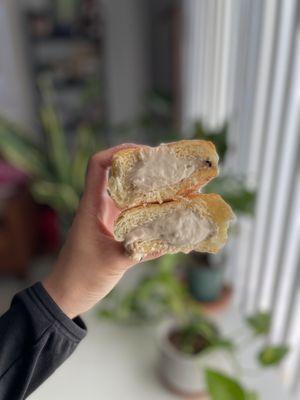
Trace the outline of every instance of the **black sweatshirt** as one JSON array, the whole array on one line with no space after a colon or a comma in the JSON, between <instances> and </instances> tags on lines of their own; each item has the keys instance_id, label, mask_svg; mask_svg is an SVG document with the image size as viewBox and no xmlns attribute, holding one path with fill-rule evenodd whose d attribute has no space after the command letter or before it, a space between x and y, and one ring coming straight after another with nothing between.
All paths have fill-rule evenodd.
<instances>
[{"instance_id":1,"label":"black sweatshirt","mask_svg":"<svg viewBox=\"0 0 300 400\"><path fill-rule=\"evenodd\" d=\"M73 352L86 333L86 327L82 320L78 317L73 320L69 319L55 303L39 282L33 286L21 292L14 297L10 308L0 319L0 400L17 400L24 399L28 396L60 366Z\"/></svg>"}]
</instances>

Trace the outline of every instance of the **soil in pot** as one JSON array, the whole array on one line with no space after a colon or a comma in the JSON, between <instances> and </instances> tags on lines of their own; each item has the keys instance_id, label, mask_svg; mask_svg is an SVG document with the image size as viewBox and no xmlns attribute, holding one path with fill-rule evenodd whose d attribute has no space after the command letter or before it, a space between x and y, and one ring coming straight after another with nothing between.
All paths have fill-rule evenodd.
<instances>
[{"instance_id":1,"label":"soil in pot","mask_svg":"<svg viewBox=\"0 0 300 400\"><path fill-rule=\"evenodd\" d=\"M160 377L163 384L173 392L179 394L185 398L190 398L190 396L197 396L196 399L205 392L206 387L203 372L207 365L212 365L217 354L212 352L208 351L211 346L212 340L209 338L213 339L215 328L208 325L204 322L194 323L181 326L169 326L169 330L164 330L164 334L160 349L159 367ZM207 337L201 330L201 324L203 329L210 330Z\"/></svg>"},{"instance_id":2,"label":"soil in pot","mask_svg":"<svg viewBox=\"0 0 300 400\"><path fill-rule=\"evenodd\" d=\"M187 341L186 333L181 330L177 329L173 330L169 333L168 338L172 345L178 350L185 353L194 355L198 354L205 349L210 345L207 339L206 339L202 336L199 334L194 336L192 341Z\"/></svg>"}]
</instances>

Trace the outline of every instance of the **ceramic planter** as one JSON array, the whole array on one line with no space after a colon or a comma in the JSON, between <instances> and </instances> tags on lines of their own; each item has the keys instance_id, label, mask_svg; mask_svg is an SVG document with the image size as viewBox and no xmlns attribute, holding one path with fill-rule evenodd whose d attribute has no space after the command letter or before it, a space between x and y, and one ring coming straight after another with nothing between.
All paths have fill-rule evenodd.
<instances>
[{"instance_id":1,"label":"ceramic planter","mask_svg":"<svg viewBox=\"0 0 300 400\"><path fill-rule=\"evenodd\" d=\"M168 338L169 334L176 326L174 323L167 323L159 327L158 341L159 355L159 374L162 381L167 387L176 392L183 395L199 395L204 393L206 388L204 378L204 373L207 368L217 369L225 372L232 373L232 370L228 356L224 350L218 349L207 349L197 355L189 355L181 352L172 345Z\"/></svg>"},{"instance_id":2,"label":"ceramic planter","mask_svg":"<svg viewBox=\"0 0 300 400\"><path fill-rule=\"evenodd\" d=\"M224 267L221 265L211 267L199 265L191 265L187 273L188 284L190 292L195 299L202 302L211 302L216 301L220 297L223 287Z\"/></svg>"}]
</instances>

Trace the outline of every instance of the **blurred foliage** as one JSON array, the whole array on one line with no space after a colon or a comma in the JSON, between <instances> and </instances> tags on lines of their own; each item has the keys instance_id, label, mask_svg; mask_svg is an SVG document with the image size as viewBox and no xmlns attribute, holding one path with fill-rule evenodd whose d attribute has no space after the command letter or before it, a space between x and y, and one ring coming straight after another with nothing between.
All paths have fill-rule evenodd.
<instances>
[{"instance_id":1,"label":"blurred foliage","mask_svg":"<svg viewBox=\"0 0 300 400\"><path fill-rule=\"evenodd\" d=\"M220 371L211 369L206 371L205 376L206 386L209 394L212 400L258 400L260 396L256 393L245 388L241 380L229 376ZM271 367L278 366L284 359L288 353L289 349L286 345L273 346L268 344L263 346L257 355L257 359L261 367ZM261 335L266 336L269 332L271 321L271 315L267 312L258 312L246 318L246 322L252 333L252 340ZM231 348L234 350L238 348L236 345Z\"/></svg>"},{"instance_id":2,"label":"blurred foliage","mask_svg":"<svg viewBox=\"0 0 300 400\"><path fill-rule=\"evenodd\" d=\"M200 338L204 338L205 342L201 351L223 349L228 355L228 359L236 367L238 363L236 357L236 352L243 348L243 343L238 343L241 333L236 333L232 340L225 336L217 325L208 317L203 314L201 307L192 301L186 287L174 273L174 269L184 259L183 255L164 255L151 266L152 274L141 279L134 289L122 296L116 301L109 296L107 300L102 303L99 316L115 320L135 322L159 320L163 317L172 316L177 322L176 332L177 336L176 348L183 353L194 355ZM213 400L237 400L241 399L252 400L258 400L258 394L245 388L243 384L239 379L228 376L222 372L213 369L206 371L205 378L207 390ZM287 346L276 346L264 345L256 356L261 367L277 366L281 363L288 352ZM267 312L258 312L247 317L246 322L252 335L250 338L253 342L259 336L267 336L271 325L271 315ZM249 345L249 337L246 342Z\"/></svg>"},{"instance_id":3,"label":"blurred foliage","mask_svg":"<svg viewBox=\"0 0 300 400\"><path fill-rule=\"evenodd\" d=\"M288 346L283 345L279 346L275 346L267 345L261 351L258 356L258 359L261 365L265 367L277 366L284 358L287 354L289 350Z\"/></svg>"},{"instance_id":4,"label":"blurred foliage","mask_svg":"<svg viewBox=\"0 0 300 400\"><path fill-rule=\"evenodd\" d=\"M242 179L236 176L219 176L213 180L204 187L204 192L209 193L218 193L223 197L225 201L229 203L234 211L239 214L247 214L252 215L253 213L255 202L255 192L248 189L245 185Z\"/></svg>"},{"instance_id":5,"label":"blurred foliage","mask_svg":"<svg viewBox=\"0 0 300 400\"><path fill-rule=\"evenodd\" d=\"M192 131L192 136L194 139L207 140L212 141L216 147L219 156L220 162L224 162L228 149L228 124L226 123L219 129L214 130L206 129L201 121L199 121L194 124Z\"/></svg>"},{"instance_id":6,"label":"blurred foliage","mask_svg":"<svg viewBox=\"0 0 300 400\"><path fill-rule=\"evenodd\" d=\"M114 292L103 302L99 311L99 316L120 321L150 321L157 320L164 316L169 314L180 315L185 312L184 306L188 295L186 289L177 278L173 272L173 268L178 263L181 256L177 255L166 255L151 263L151 269L147 275L141 278L134 288L120 297Z\"/></svg>"},{"instance_id":7,"label":"blurred foliage","mask_svg":"<svg viewBox=\"0 0 300 400\"><path fill-rule=\"evenodd\" d=\"M42 104L40 108L41 122L44 135L44 140L37 143L18 126L8 121L4 117L0 117L0 153L8 162L28 174L32 179L31 192L36 201L50 206L61 215L72 215L77 207L83 190L85 174L89 157L99 148L95 133L87 126L79 126L75 135L75 144L73 152L69 151L66 142L66 136L52 102L51 85L44 82L42 88Z\"/></svg>"},{"instance_id":8,"label":"blurred foliage","mask_svg":"<svg viewBox=\"0 0 300 400\"><path fill-rule=\"evenodd\" d=\"M204 192L209 193L219 193L231 206L234 211L239 214L247 214L252 215L254 210L255 200L255 192L247 187L243 178L238 175L240 174L230 173L232 174L222 175L213 180L204 187ZM213 142L219 155L221 165L225 160L230 146L228 138L228 123L225 123L224 126L213 131L205 128L202 122L200 121L195 123L193 128L191 137L194 139L209 140Z\"/></svg>"},{"instance_id":9,"label":"blurred foliage","mask_svg":"<svg viewBox=\"0 0 300 400\"><path fill-rule=\"evenodd\" d=\"M203 350L207 349L214 350L212 349L222 348L231 352L234 348L234 343L230 340L222 335L219 330L215 323L210 319L204 315L200 313L192 313L186 310L186 314L184 319L180 323L182 324L177 331L180 335L180 343L178 343L177 348L181 351L185 353L190 355L195 354L195 347L200 338L205 339L205 346Z\"/></svg>"},{"instance_id":10,"label":"blurred foliage","mask_svg":"<svg viewBox=\"0 0 300 400\"><path fill-rule=\"evenodd\" d=\"M245 320L246 323L251 332L254 339L258 337L267 337L270 331L272 320L270 312L264 311L258 311L253 314L248 316ZM289 349L286 345L273 346L267 344L262 347L257 356L257 359L262 367L275 366L279 365L284 358L287 354Z\"/></svg>"},{"instance_id":11,"label":"blurred foliage","mask_svg":"<svg viewBox=\"0 0 300 400\"><path fill-rule=\"evenodd\" d=\"M254 334L258 336L261 335L266 335L269 333L271 325L271 316L269 312L264 312L258 311L258 312L246 318L246 321L248 325Z\"/></svg>"},{"instance_id":12,"label":"blurred foliage","mask_svg":"<svg viewBox=\"0 0 300 400\"><path fill-rule=\"evenodd\" d=\"M206 370L205 376L208 392L210 396L211 400L257 400L258 396L255 392L249 391L243 387L241 383L234 379L218 371L212 370Z\"/></svg>"}]
</instances>

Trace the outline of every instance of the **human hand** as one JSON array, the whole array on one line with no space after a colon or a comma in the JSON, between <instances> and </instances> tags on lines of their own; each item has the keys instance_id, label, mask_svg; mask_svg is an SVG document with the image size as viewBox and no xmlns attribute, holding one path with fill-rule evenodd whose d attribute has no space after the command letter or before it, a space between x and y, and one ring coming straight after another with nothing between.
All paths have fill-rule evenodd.
<instances>
[{"instance_id":1,"label":"human hand","mask_svg":"<svg viewBox=\"0 0 300 400\"><path fill-rule=\"evenodd\" d=\"M67 316L73 318L79 314L86 311L110 292L128 269L136 263L126 253L122 243L115 241L112 233L114 222L120 212L107 192L108 171L112 161L113 153L125 148L138 146L133 144L124 144L95 154L91 159L88 168L84 192L70 231L57 261L50 275L42 282L46 290Z\"/></svg>"}]
</instances>

